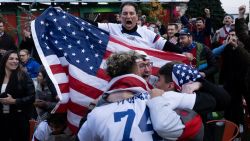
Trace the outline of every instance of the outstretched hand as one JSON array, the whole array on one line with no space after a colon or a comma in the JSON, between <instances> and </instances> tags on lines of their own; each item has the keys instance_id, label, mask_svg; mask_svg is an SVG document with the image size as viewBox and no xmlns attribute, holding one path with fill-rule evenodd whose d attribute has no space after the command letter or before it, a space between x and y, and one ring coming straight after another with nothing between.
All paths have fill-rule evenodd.
<instances>
[{"instance_id":1,"label":"outstretched hand","mask_svg":"<svg viewBox=\"0 0 250 141\"><path fill-rule=\"evenodd\" d=\"M242 5L238 8L239 10L239 18L244 18L244 16L246 9L246 5Z\"/></svg>"},{"instance_id":2,"label":"outstretched hand","mask_svg":"<svg viewBox=\"0 0 250 141\"><path fill-rule=\"evenodd\" d=\"M210 17L210 10L207 8L205 8L204 11L206 15L206 17Z\"/></svg>"}]
</instances>

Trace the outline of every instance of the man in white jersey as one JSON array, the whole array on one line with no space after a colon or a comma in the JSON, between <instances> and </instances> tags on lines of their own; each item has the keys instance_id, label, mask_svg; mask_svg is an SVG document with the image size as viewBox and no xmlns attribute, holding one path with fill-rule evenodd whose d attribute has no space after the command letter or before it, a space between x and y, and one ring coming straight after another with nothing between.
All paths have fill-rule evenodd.
<instances>
[{"instance_id":1,"label":"man in white jersey","mask_svg":"<svg viewBox=\"0 0 250 141\"><path fill-rule=\"evenodd\" d=\"M168 116L165 111L169 106L173 106L173 108L176 108L176 104L182 102L184 99L177 97L182 97L186 92L190 95L196 96L192 109L196 112L204 116L203 119L205 123L207 118L206 115L211 112L216 111L222 111L226 109L230 102L230 97L228 93L221 87L219 87L201 77L198 70L189 66L185 64L181 64L176 62L171 62L161 67L158 73L159 75L159 79L155 86L163 90L153 89L154 93L151 94L151 99L147 103L148 108L149 106L151 116L151 120L154 128L159 135L163 137L168 135L168 133L165 133L167 127L163 121L168 121ZM161 120L153 115L160 115ZM178 91L184 93L180 95ZM193 139L198 138L195 135ZM204 139L208 138L205 135ZM180 109L183 107L179 107Z\"/></svg>"},{"instance_id":2,"label":"man in white jersey","mask_svg":"<svg viewBox=\"0 0 250 141\"><path fill-rule=\"evenodd\" d=\"M123 39L132 44L135 45L142 47L149 47L154 48L160 50L169 51L178 53L182 53L182 50L178 47L161 37L161 36L146 28L145 27L137 26L138 16L138 6L136 3L130 2L123 2L121 6L120 16L121 24L113 23L94 23L86 19L84 19L90 22L94 25L108 32L112 35L118 36L118 37Z\"/></svg>"},{"instance_id":3,"label":"man in white jersey","mask_svg":"<svg viewBox=\"0 0 250 141\"><path fill-rule=\"evenodd\" d=\"M124 140L143 141L164 140L154 132L150 117L149 110L146 105L146 103L150 98L148 91L150 90L148 85L146 81L142 78L137 75L139 69L137 64L138 60L142 59L140 54L133 51L128 53L117 53L112 55L107 61L107 72L111 77L112 79L109 84L106 91L103 95L104 102L100 105L93 109L91 113L89 113L87 119L80 129L78 133L78 137L80 141L115 141ZM169 125L165 132L167 135L163 138L170 140L177 140L184 132L185 126L181 120L179 115L171 108L166 107L165 112L169 117L167 121L163 121L165 125ZM177 107L191 108L195 99L195 96L187 95L183 95L181 103L176 103ZM160 116L156 115L154 116L160 119Z\"/></svg>"}]
</instances>

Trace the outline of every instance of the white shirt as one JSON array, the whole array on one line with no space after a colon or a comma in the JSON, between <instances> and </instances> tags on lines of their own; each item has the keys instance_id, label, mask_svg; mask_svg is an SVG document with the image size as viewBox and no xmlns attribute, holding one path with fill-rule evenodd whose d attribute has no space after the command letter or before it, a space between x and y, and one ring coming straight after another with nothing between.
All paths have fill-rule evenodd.
<instances>
[{"instance_id":1,"label":"white shirt","mask_svg":"<svg viewBox=\"0 0 250 141\"><path fill-rule=\"evenodd\" d=\"M150 111L150 115L153 126L155 130L161 137L166 138L172 140L177 140L176 136L179 135L179 132L176 132L176 129L179 130L185 126L177 122L181 122L177 120L172 120L171 116L169 115L172 115L174 111L171 109L193 109L195 102L196 98L196 94L188 94L180 93L172 91L167 91L169 92L165 92L162 96L155 97L147 101L147 106L149 107Z\"/></svg>"},{"instance_id":2,"label":"white shirt","mask_svg":"<svg viewBox=\"0 0 250 141\"><path fill-rule=\"evenodd\" d=\"M2 84L1 91L1 93L4 93L6 89L7 85L8 84Z\"/></svg>"},{"instance_id":3,"label":"white shirt","mask_svg":"<svg viewBox=\"0 0 250 141\"><path fill-rule=\"evenodd\" d=\"M156 49L161 50L163 49L166 42L166 40L159 35L150 30L145 27L137 26L137 31L131 34L126 33L122 33L122 26L121 24L109 23L98 23L98 27L108 32L112 35L114 35L118 36L129 43L130 43L139 47L148 47Z\"/></svg>"},{"instance_id":4,"label":"white shirt","mask_svg":"<svg viewBox=\"0 0 250 141\"><path fill-rule=\"evenodd\" d=\"M49 137L52 131L49 126L47 122L45 121L44 121L40 122L40 123L36 129L34 133L32 141L35 141L34 138L38 139L40 141L44 141L48 140Z\"/></svg>"},{"instance_id":5,"label":"white shirt","mask_svg":"<svg viewBox=\"0 0 250 141\"><path fill-rule=\"evenodd\" d=\"M88 115L87 120L79 130L78 137L80 141L119 141L127 139L130 139L134 141L153 141L153 136L156 135L152 127L149 111L146 107L146 102L149 98L149 94L146 92L125 100L94 108L92 112ZM167 124L171 124L166 122L172 122L171 126L175 124L175 126L171 127L172 131L171 137L175 135L176 138L180 136L184 127L179 117L172 109L166 108L173 112L165 113L169 116L169 120L165 121ZM160 138L156 139L159 141L164 139Z\"/></svg>"}]
</instances>

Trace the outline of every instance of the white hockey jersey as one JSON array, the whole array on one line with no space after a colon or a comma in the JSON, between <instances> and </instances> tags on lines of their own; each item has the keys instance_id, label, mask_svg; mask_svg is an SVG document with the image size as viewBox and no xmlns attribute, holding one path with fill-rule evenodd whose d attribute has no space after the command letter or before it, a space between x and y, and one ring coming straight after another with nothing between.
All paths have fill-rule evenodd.
<instances>
[{"instance_id":1,"label":"white hockey jersey","mask_svg":"<svg viewBox=\"0 0 250 141\"><path fill-rule=\"evenodd\" d=\"M118 102L113 103L95 108L88 116L86 121L81 128L78 134L79 141L159 141L164 139L160 137L153 131L153 127L151 123L150 117L149 110L146 106L146 102L149 98L149 93L145 92L138 95L128 99ZM169 117L171 122L176 121L177 124L174 126L175 134L176 136L180 136L184 127L180 119L180 117L176 114L170 114Z\"/></svg>"},{"instance_id":2,"label":"white hockey jersey","mask_svg":"<svg viewBox=\"0 0 250 141\"><path fill-rule=\"evenodd\" d=\"M147 48L148 47L160 50L162 50L166 42L166 40L159 35L150 30L145 27L143 27L137 26L137 30L134 32L129 34L127 33L123 33L122 30L122 26L121 24L109 23L98 23L98 27L108 32L112 35L118 36L120 38L124 40L128 43L131 43L131 45L136 45L139 47Z\"/></svg>"}]
</instances>

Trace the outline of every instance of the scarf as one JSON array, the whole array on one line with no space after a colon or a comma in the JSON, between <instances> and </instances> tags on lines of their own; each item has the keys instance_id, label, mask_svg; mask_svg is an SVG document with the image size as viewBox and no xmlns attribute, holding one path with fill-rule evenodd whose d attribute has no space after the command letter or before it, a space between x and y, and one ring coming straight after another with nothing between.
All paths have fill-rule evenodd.
<instances>
[{"instance_id":1,"label":"scarf","mask_svg":"<svg viewBox=\"0 0 250 141\"><path fill-rule=\"evenodd\" d=\"M144 92L148 92L151 88L145 80L139 76L134 74L125 74L127 75L122 75L114 78L111 80L107 86L106 90L102 96L102 98L98 101L97 106L100 106L106 103L109 103L106 99L110 94L119 92L128 91L132 92L133 94L134 95L139 94Z\"/></svg>"}]
</instances>

